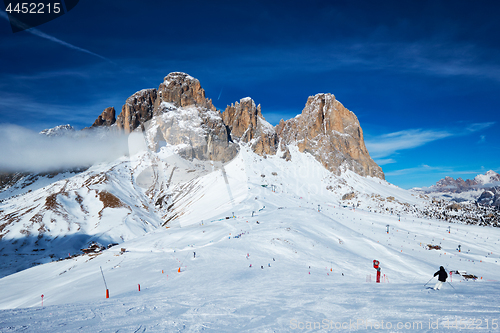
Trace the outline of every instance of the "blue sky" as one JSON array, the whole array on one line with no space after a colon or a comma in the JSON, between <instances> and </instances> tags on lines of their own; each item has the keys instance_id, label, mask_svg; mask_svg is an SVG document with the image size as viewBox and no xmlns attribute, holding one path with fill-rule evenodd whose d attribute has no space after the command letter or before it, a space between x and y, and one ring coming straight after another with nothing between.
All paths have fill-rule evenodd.
<instances>
[{"instance_id":1,"label":"blue sky","mask_svg":"<svg viewBox=\"0 0 500 333\"><path fill-rule=\"evenodd\" d=\"M388 181L402 187L429 186L445 176L471 178L490 169L500 172L500 15L500 4L496 1L261 1L125 1L81 1L71 12L36 28L13 34L5 13L0 11L0 123L23 126L36 131L66 123L81 128L91 125L104 108L112 105L119 111L127 97L140 89L157 87L170 71L184 71L199 79L209 98L221 109L247 95L262 105L262 114L273 124L300 113L310 95L322 92L330 92L359 118L371 156L382 166Z\"/></svg>"}]
</instances>

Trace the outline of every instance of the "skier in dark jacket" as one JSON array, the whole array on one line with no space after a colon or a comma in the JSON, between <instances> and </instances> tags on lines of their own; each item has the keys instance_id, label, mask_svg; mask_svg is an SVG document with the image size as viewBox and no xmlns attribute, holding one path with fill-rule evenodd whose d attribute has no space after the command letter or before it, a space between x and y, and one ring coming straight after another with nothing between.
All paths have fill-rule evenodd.
<instances>
[{"instance_id":1,"label":"skier in dark jacket","mask_svg":"<svg viewBox=\"0 0 500 333\"><path fill-rule=\"evenodd\" d=\"M439 290L444 282L446 282L448 275L446 271L443 266L440 266L440 270L435 273L433 277L438 276L438 280L434 288L434 290Z\"/></svg>"}]
</instances>

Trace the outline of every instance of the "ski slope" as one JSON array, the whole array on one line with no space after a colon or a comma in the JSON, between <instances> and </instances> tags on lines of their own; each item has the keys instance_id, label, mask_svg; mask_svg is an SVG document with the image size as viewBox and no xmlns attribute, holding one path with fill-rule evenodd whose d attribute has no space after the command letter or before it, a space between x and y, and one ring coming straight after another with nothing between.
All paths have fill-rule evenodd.
<instances>
[{"instance_id":1,"label":"ski slope","mask_svg":"<svg viewBox=\"0 0 500 333\"><path fill-rule=\"evenodd\" d=\"M449 325L467 325L468 331L497 332L500 318L500 257L500 229L449 223L406 215L391 215L387 209L398 203L376 199L390 196L413 205L426 205L423 199L378 179L363 178L349 172L340 177L332 175L310 156L291 149L293 164L277 157L263 158L242 147L238 158L199 177L177 182L170 187L172 196L179 193L172 209L179 217L167 225L123 242L93 257L86 255L33 267L0 279L0 332L201 332L373 331L377 327L386 331L453 332L459 330ZM474 282L452 274L451 285L446 283L440 291L428 290L423 285L434 286L436 279L431 277L442 265L449 271L467 272L478 277ZM380 261L384 283L375 283L374 258ZM342 196L352 191L363 193L354 201L341 201ZM427 244L441 245L441 250L427 250ZM105 282L111 298L105 299ZM107 212L112 219L113 209Z\"/></svg>"}]
</instances>

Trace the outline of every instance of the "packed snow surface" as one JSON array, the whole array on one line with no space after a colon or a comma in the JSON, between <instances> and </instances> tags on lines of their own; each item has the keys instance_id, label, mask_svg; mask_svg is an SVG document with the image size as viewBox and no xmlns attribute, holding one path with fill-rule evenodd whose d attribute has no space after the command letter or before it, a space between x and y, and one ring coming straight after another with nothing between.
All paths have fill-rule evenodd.
<instances>
[{"instance_id":1,"label":"packed snow surface","mask_svg":"<svg viewBox=\"0 0 500 333\"><path fill-rule=\"evenodd\" d=\"M326 170L311 156L291 149L293 164L275 156L263 158L242 147L237 157L228 164L216 166L194 178L187 177L191 172L182 172L170 186L171 193L184 193L172 209L179 216L164 227L159 227L95 255L86 255L37 266L0 278L0 332L293 332L326 331L445 332L466 331L499 332L500 316L500 258L500 228L448 223L406 215L392 215L372 201L374 194L386 199L384 208L389 208L399 202L423 206L423 199L376 178L364 178L348 171L339 179ZM438 292L428 288L437 282L433 275L442 265L449 271L477 275L475 280L453 274ZM375 283L373 260L380 260L382 283ZM122 220L123 209L109 209L105 218ZM340 198L351 191L359 193L356 205ZM441 246L441 250L427 250L429 244ZM164 148L158 156L168 156ZM110 298L105 298L106 284Z\"/></svg>"}]
</instances>

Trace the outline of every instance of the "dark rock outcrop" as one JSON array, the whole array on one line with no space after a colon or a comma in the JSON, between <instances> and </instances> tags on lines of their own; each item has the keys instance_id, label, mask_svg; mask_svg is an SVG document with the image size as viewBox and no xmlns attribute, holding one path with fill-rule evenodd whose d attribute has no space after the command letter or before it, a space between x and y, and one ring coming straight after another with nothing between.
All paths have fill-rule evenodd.
<instances>
[{"instance_id":1,"label":"dark rock outcrop","mask_svg":"<svg viewBox=\"0 0 500 333\"><path fill-rule=\"evenodd\" d=\"M478 197L477 201L479 203L485 205L493 206L499 209L500 209L500 187L495 187L487 189Z\"/></svg>"}]
</instances>

